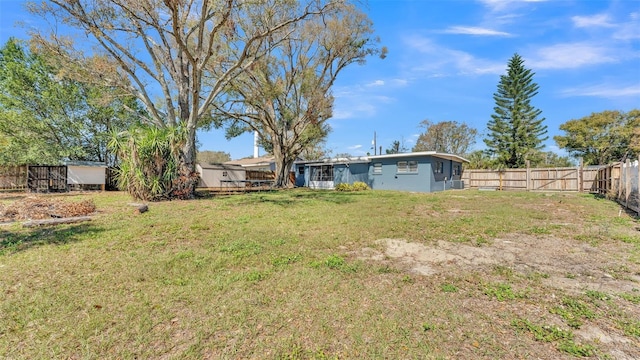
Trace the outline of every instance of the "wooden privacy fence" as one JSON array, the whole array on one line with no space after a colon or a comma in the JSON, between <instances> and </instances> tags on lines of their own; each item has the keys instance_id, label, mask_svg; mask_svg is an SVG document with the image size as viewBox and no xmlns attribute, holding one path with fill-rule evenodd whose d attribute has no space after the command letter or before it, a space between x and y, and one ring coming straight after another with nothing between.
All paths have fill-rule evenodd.
<instances>
[{"instance_id":1,"label":"wooden privacy fence","mask_svg":"<svg viewBox=\"0 0 640 360\"><path fill-rule=\"evenodd\" d=\"M273 171L253 170L246 170L246 179L249 180L274 180L275 178L275 174Z\"/></svg>"},{"instance_id":2,"label":"wooden privacy fence","mask_svg":"<svg viewBox=\"0 0 640 360\"><path fill-rule=\"evenodd\" d=\"M34 192L43 192L47 193L52 192L65 192L68 190L67 185L67 166L37 166L28 166L28 178L27 183L29 191Z\"/></svg>"},{"instance_id":3,"label":"wooden privacy fence","mask_svg":"<svg viewBox=\"0 0 640 360\"><path fill-rule=\"evenodd\" d=\"M592 191L594 180L597 175L598 168L594 167L586 167L543 168L508 169L498 170L477 169L471 170L468 169L463 172L462 179L466 188L487 188L501 190L542 191Z\"/></svg>"},{"instance_id":4,"label":"wooden privacy fence","mask_svg":"<svg viewBox=\"0 0 640 360\"><path fill-rule=\"evenodd\" d=\"M594 182L595 191L601 194L617 201L628 209L633 210L640 215L640 192L639 188L640 176L640 155L637 161L632 162L629 160L623 163L616 163L600 169L598 172Z\"/></svg>"},{"instance_id":5,"label":"wooden privacy fence","mask_svg":"<svg viewBox=\"0 0 640 360\"><path fill-rule=\"evenodd\" d=\"M249 180L275 180L275 172L271 171L255 170L246 170L246 179ZM295 173L290 171L289 175L290 183L295 184Z\"/></svg>"},{"instance_id":6,"label":"wooden privacy fence","mask_svg":"<svg viewBox=\"0 0 640 360\"><path fill-rule=\"evenodd\" d=\"M25 164L21 166L8 166L0 167L0 190L24 190L27 188L28 174L28 168Z\"/></svg>"},{"instance_id":7,"label":"wooden privacy fence","mask_svg":"<svg viewBox=\"0 0 640 360\"><path fill-rule=\"evenodd\" d=\"M100 165L96 166L91 162L79 162L74 163L69 162L65 165L32 165L10 166L0 166L0 191L4 190L9 191L50 192L65 192L73 190L105 190L105 173L103 172L104 166Z\"/></svg>"},{"instance_id":8,"label":"wooden privacy fence","mask_svg":"<svg viewBox=\"0 0 640 360\"><path fill-rule=\"evenodd\" d=\"M471 170L467 169L463 172L462 179L466 188L532 191L572 191L597 193L617 201L624 206L640 214L640 198L639 185L640 173L640 156L637 161L632 162L628 160L624 163L619 162L610 165L581 167L508 169L498 170L475 169Z\"/></svg>"}]
</instances>

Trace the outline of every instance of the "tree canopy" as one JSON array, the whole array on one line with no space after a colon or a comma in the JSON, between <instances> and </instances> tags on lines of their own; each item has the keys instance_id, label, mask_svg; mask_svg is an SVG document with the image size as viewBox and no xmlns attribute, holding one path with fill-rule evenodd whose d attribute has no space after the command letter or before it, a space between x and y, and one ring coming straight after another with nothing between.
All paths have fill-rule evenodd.
<instances>
[{"instance_id":1,"label":"tree canopy","mask_svg":"<svg viewBox=\"0 0 640 360\"><path fill-rule=\"evenodd\" d=\"M363 63L367 56L377 54L384 55L384 50L377 47L378 40L372 37L373 30L371 22L365 14L351 3L336 4L321 17L313 17L304 22L292 24L286 28L286 32L277 32L264 41L263 47L274 50L255 61L253 65L231 81L223 98L216 110L217 116L232 120L228 133L232 136L247 131L257 131L266 151L273 154L276 162L276 186L288 186L290 178L288 174L292 164L305 149L315 147L331 130L326 121L332 116L333 99L331 88L339 73L346 67L354 63Z\"/></svg>"},{"instance_id":2,"label":"tree canopy","mask_svg":"<svg viewBox=\"0 0 640 360\"><path fill-rule=\"evenodd\" d=\"M167 1L143 0L78 0L74 1L53 0L31 5L31 11L45 18L52 24L65 24L70 30L64 37L53 30L48 34L36 33L34 37L42 47L54 54L72 70L69 75L117 87L134 96L144 105L148 113L147 122L158 128L179 126L186 129L186 139L179 154L179 179L188 179L189 197L193 194L197 181L191 176L195 170L196 150L196 129L211 124L211 106L231 80L256 64L282 44L268 42L274 36L284 40L289 32L288 27L313 17L320 17L337 6L344 4L344 0L308 0L303 2L274 0L256 1L225 0ZM76 44L72 39L83 39Z\"/></svg>"},{"instance_id":3,"label":"tree canopy","mask_svg":"<svg viewBox=\"0 0 640 360\"><path fill-rule=\"evenodd\" d=\"M61 75L66 70L48 62L47 54L31 51L15 39L10 39L0 51L0 133L5 142L0 157L0 163L9 164L55 164L65 160L86 160L104 162L112 166L115 161L114 155L108 151L107 146L110 131L123 130L138 120L141 115L141 110L134 98L125 96L111 88L84 83Z\"/></svg>"},{"instance_id":4,"label":"tree canopy","mask_svg":"<svg viewBox=\"0 0 640 360\"><path fill-rule=\"evenodd\" d=\"M489 132L484 140L488 153L496 158L497 163L509 168L515 168L524 167L528 156L543 148L543 143L548 137L543 136L547 133L547 127L543 124L544 118L540 118L542 111L534 107L531 103L531 99L538 94L539 87L533 80L534 73L529 69L525 68L523 59L517 53L508 61L507 75L501 75L497 90L493 97L495 102L494 113L487 125Z\"/></svg>"},{"instance_id":5,"label":"tree canopy","mask_svg":"<svg viewBox=\"0 0 640 360\"><path fill-rule=\"evenodd\" d=\"M477 135L477 130L468 126L464 123L461 124L455 121L446 121L435 123L428 120L423 120L419 125L426 130L420 134L412 151L416 152L421 151L434 151L460 155L466 154L474 143Z\"/></svg>"},{"instance_id":6,"label":"tree canopy","mask_svg":"<svg viewBox=\"0 0 640 360\"><path fill-rule=\"evenodd\" d=\"M197 156L197 162L200 164L218 164L226 162L231 160L231 157L229 153L222 151L215 151L206 150L202 151L198 151Z\"/></svg>"},{"instance_id":7,"label":"tree canopy","mask_svg":"<svg viewBox=\"0 0 640 360\"><path fill-rule=\"evenodd\" d=\"M580 118L570 120L560 126L560 130L564 131L565 135L560 135L553 137L559 147L564 149L576 158L582 157L585 164L590 165L606 164L617 161L621 161L627 158L635 158L640 152L640 110L634 109L627 113L618 111L605 111Z\"/></svg>"}]
</instances>

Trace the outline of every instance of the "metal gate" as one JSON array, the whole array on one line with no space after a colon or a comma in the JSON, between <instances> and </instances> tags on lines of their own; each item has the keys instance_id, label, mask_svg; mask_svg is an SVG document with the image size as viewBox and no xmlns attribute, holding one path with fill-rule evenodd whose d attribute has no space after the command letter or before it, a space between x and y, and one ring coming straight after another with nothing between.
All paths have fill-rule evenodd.
<instances>
[{"instance_id":1,"label":"metal gate","mask_svg":"<svg viewBox=\"0 0 640 360\"><path fill-rule=\"evenodd\" d=\"M30 192L67 192L67 166L28 166L28 188Z\"/></svg>"}]
</instances>

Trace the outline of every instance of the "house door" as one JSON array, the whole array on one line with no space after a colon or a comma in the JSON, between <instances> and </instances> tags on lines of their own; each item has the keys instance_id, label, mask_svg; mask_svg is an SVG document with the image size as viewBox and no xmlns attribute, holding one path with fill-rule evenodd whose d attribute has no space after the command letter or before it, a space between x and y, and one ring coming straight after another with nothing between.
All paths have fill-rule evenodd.
<instances>
[{"instance_id":1,"label":"house door","mask_svg":"<svg viewBox=\"0 0 640 360\"><path fill-rule=\"evenodd\" d=\"M67 166L28 166L28 187L30 192L67 192Z\"/></svg>"},{"instance_id":2,"label":"house door","mask_svg":"<svg viewBox=\"0 0 640 360\"><path fill-rule=\"evenodd\" d=\"M334 180L334 169L333 165L316 165L314 166L310 166L310 176L309 187L315 189L333 189L335 185Z\"/></svg>"}]
</instances>

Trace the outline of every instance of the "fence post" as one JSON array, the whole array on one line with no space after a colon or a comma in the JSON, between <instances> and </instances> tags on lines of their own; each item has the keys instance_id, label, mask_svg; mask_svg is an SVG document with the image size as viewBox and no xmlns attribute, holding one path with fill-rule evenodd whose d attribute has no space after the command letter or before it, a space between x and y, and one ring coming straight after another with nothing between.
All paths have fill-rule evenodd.
<instances>
[{"instance_id":1,"label":"fence post","mask_svg":"<svg viewBox=\"0 0 640 360\"><path fill-rule=\"evenodd\" d=\"M530 160L526 160L526 191L532 190L531 189L531 185L530 183L531 179Z\"/></svg>"},{"instance_id":2,"label":"fence post","mask_svg":"<svg viewBox=\"0 0 640 360\"><path fill-rule=\"evenodd\" d=\"M631 164L629 159L627 159L626 162L626 169L623 169L625 181L625 207L628 209L630 206L629 202L630 198L631 188Z\"/></svg>"},{"instance_id":3,"label":"fence post","mask_svg":"<svg viewBox=\"0 0 640 360\"><path fill-rule=\"evenodd\" d=\"M583 191L584 193L584 166L583 159L582 156L579 160L578 177L578 192L582 193Z\"/></svg>"},{"instance_id":4,"label":"fence post","mask_svg":"<svg viewBox=\"0 0 640 360\"><path fill-rule=\"evenodd\" d=\"M622 197L623 176L624 168L624 164L623 162L619 162L618 164L619 168L618 173L618 193L617 198L619 201Z\"/></svg>"}]
</instances>

